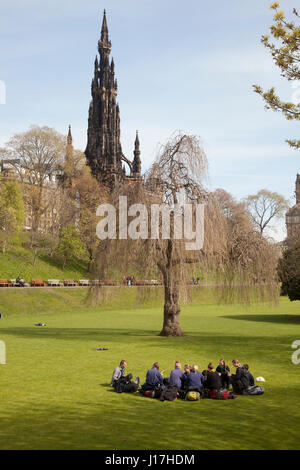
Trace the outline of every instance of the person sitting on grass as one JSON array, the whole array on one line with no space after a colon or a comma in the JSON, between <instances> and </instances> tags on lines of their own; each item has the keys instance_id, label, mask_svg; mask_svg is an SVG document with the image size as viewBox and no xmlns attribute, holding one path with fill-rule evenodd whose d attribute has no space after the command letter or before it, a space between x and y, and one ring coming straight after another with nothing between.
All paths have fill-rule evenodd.
<instances>
[{"instance_id":1,"label":"person sitting on grass","mask_svg":"<svg viewBox=\"0 0 300 470\"><path fill-rule=\"evenodd\" d=\"M158 362L155 362L152 367L152 368L147 371L146 377L146 381L143 385L142 387L142 391L145 392L149 390L153 390L158 387L162 389L163 387L163 378L161 373L159 369L160 367Z\"/></svg>"},{"instance_id":2,"label":"person sitting on grass","mask_svg":"<svg viewBox=\"0 0 300 470\"><path fill-rule=\"evenodd\" d=\"M16 284L20 287L24 287L24 281L18 276L16 280Z\"/></svg>"},{"instance_id":3,"label":"person sitting on grass","mask_svg":"<svg viewBox=\"0 0 300 470\"><path fill-rule=\"evenodd\" d=\"M217 390L217 391L221 390L222 386L221 375L220 373L216 371L212 363L209 363L208 365L205 382L203 384L205 389L209 392L213 390Z\"/></svg>"},{"instance_id":4,"label":"person sitting on grass","mask_svg":"<svg viewBox=\"0 0 300 470\"><path fill-rule=\"evenodd\" d=\"M230 373L230 369L226 364L224 358L222 358L221 360L220 358L219 364L216 369L217 372L221 374L222 388L226 389L228 390L230 386L230 379L231 375Z\"/></svg>"},{"instance_id":5,"label":"person sitting on grass","mask_svg":"<svg viewBox=\"0 0 300 470\"><path fill-rule=\"evenodd\" d=\"M136 378L135 382L131 381L133 377L131 373L125 376L125 371L127 364L126 360L121 360L120 365L116 367L114 371L112 376L111 385L115 390L118 393L124 392L128 393L137 391L140 383L139 377Z\"/></svg>"},{"instance_id":6,"label":"person sitting on grass","mask_svg":"<svg viewBox=\"0 0 300 470\"><path fill-rule=\"evenodd\" d=\"M182 382L183 372L181 368L181 365L179 361L176 361L175 363L175 367L171 372L168 385L177 387L177 388L179 391L182 387Z\"/></svg>"},{"instance_id":7,"label":"person sitting on grass","mask_svg":"<svg viewBox=\"0 0 300 470\"><path fill-rule=\"evenodd\" d=\"M187 383L188 377L190 373L192 367L188 364L185 364L184 367L184 372L181 380L182 382L181 388L184 389L188 388L187 387Z\"/></svg>"},{"instance_id":8,"label":"person sitting on grass","mask_svg":"<svg viewBox=\"0 0 300 470\"><path fill-rule=\"evenodd\" d=\"M244 368L247 372L249 380L249 385L251 386L255 385L254 377L253 376L249 370L249 366L248 364L244 364L243 366Z\"/></svg>"},{"instance_id":9,"label":"person sitting on grass","mask_svg":"<svg viewBox=\"0 0 300 470\"><path fill-rule=\"evenodd\" d=\"M231 375L231 381L233 388L233 392L240 395L245 394L249 388L250 384L249 375L248 377L248 372L244 367L244 366L240 364L237 358L236 358L232 360L232 363L236 370L236 373Z\"/></svg>"},{"instance_id":10,"label":"person sitting on grass","mask_svg":"<svg viewBox=\"0 0 300 470\"><path fill-rule=\"evenodd\" d=\"M201 391L203 387L204 379L203 375L199 372L198 367L197 365L193 365L192 369L191 369L189 375L188 373L186 381L187 389L189 391Z\"/></svg>"}]
</instances>

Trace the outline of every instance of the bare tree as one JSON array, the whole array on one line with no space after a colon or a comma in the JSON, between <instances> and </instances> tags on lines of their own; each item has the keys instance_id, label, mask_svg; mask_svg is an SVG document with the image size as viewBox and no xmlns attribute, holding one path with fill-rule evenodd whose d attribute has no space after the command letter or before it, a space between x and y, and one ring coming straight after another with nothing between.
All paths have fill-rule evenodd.
<instances>
[{"instance_id":1,"label":"bare tree","mask_svg":"<svg viewBox=\"0 0 300 470\"><path fill-rule=\"evenodd\" d=\"M185 265L198 262L197 255L186 252L184 240L176 238L176 211L181 216L182 207L180 202L191 203L205 202L206 192L203 187L203 181L206 177L207 163L206 157L199 140L196 136L191 136L179 133L172 138L166 145L161 147L158 157L146 177L146 185L151 189L154 182L158 194L158 198L170 208L175 209L171 214L169 239L163 239L153 240L148 244L153 257L156 261L158 268L162 275L164 286L164 317L163 326L160 336L183 336L179 323L180 308L179 303L180 285L184 280Z\"/></svg>"},{"instance_id":2,"label":"bare tree","mask_svg":"<svg viewBox=\"0 0 300 470\"><path fill-rule=\"evenodd\" d=\"M248 196L245 201L247 205L251 215L254 225L259 231L262 235L268 225L270 229L270 222L275 219L279 220L283 218L285 214L289 207L289 202L281 195L275 192L272 192L265 189L261 189L257 194Z\"/></svg>"},{"instance_id":3,"label":"bare tree","mask_svg":"<svg viewBox=\"0 0 300 470\"><path fill-rule=\"evenodd\" d=\"M63 161L66 147L65 142L65 137L53 129L48 127L31 126L27 132L14 135L7 144L8 150L11 156L19 161L15 166L19 179L23 184L26 204L31 214L32 228L32 234L37 233L41 217L47 209L48 205L48 199L46 194L46 190L54 179L60 166Z\"/></svg>"}]
</instances>

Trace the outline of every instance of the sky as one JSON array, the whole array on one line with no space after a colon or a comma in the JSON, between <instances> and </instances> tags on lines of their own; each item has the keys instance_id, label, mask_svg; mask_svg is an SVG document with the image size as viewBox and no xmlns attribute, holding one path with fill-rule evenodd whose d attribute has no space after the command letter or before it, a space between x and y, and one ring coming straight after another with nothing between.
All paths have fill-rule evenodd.
<instances>
[{"instance_id":1,"label":"sky","mask_svg":"<svg viewBox=\"0 0 300 470\"><path fill-rule=\"evenodd\" d=\"M282 114L265 110L262 98L253 92L252 84L259 84L265 89L274 86L283 100L300 100L300 83L292 84L283 78L260 39L272 23L271 0L254 0L247 2L238 0L216 1L191 0L184 2L175 0L63 0L0 0L0 102L5 87L5 104L0 104L0 147L4 145L14 133L26 131L31 124L47 125L66 135L71 123L74 147L84 150L86 145L88 109L91 97L90 88L104 8L107 13L107 20L112 47L111 55L114 59L121 119L121 141L124 154L132 160L135 134L139 129L141 147L142 169L146 170L153 162L160 144L165 143L176 130L199 136L208 159L209 171L208 188L212 190L222 187L236 198L241 199L262 189L279 192L294 204L295 175L300 172L300 154L286 145L286 138L299 138L299 123L285 120ZM289 18L296 4L295 0L281 0L281 6ZM277 241L285 237L284 220L271 233Z\"/></svg>"}]
</instances>

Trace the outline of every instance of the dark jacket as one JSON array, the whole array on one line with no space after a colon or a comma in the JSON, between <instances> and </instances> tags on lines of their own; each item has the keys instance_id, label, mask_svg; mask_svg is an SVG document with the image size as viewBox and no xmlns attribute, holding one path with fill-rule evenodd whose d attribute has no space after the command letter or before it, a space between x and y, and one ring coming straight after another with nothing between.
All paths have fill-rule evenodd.
<instances>
[{"instance_id":1,"label":"dark jacket","mask_svg":"<svg viewBox=\"0 0 300 470\"><path fill-rule=\"evenodd\" d=\"M182 383L181 386L182 389L186 389L187 387L187 383L189 374L185 372L182 377L181 380Z\"/></svg>"},{"instance_id":2,"label":"dark jacket","mask_svg":"<svg viewBox=\"0 0 300 470\"><path fill-rule=\"evenodd\" d=\"M230 374L230 369L226 364L224 368L224 366L218 365L217 369L216 367L216 372L219 372L221 375L222 387L225 388L229 388L230 384L230 378L228 375L229 372Z\"/></svg>"},{"instance_id":3,"label":"dark jacket","mask_svg":"<svg viewBox=\"0 0 300 470\"><path fill-rule=\"evenodd\" d=\"M218 372L214 371L216 372L208 372L204 383L204 387L207 389L212 390L220 390L222 387L222 383L221 378Z\"/></svg>"},{"instance_id":4,"label":"dark jacket","mask_svg":"<svg viewBox=\"0 0 300 470\"><path fill-rule=\"evenodd\" d=\"M233 388L234 393L239 394L243 394L244 391L249 388L250 382L248 374L248 371L245 370L243 366L239 366L236 370L236 374L231 375L231 380Z\"/></svg>"},{"instance_id":5,"label":"dark jacket","mask_svg":"<svg viewBox=\"0 0 300 470\"><path fill-rule=\"evenodd\" d=\"M227 372L230 372L230 368L226 365L225 367L220 365L218 365L216 369L216 371L222 374L222 375L225 374L227 375Z\"/></svg>"},{"instance_id":6,"label":"dark jacket","mask_svg":"<svg viewBox=\"0 0 300 470\"><path fill-rule=\"evenodd\" d=\"M248 371L249 385L251 386L255 385L255 381L253 375L249 372L251 371Z\"/></svg>"}]
</instances>

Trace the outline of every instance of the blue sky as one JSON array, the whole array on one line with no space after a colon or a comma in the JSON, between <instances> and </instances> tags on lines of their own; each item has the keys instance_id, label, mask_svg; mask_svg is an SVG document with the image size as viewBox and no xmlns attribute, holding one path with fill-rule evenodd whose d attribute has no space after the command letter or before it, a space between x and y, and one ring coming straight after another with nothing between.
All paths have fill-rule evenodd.
<instances>
[{"instance_id":1,"label":"blue sky","mask_svg":"<svg viewBox=\"0 0 300 470\"><path fill-rule=\"evenodd\" d=\"M147 169L154 159L159 143L164 143L176 129L201 136L209 163L209 189L222 187L239 199L264 188L281 193L293 202L293 196L296 173L300 171L300 155L285 143L285 138L299 138L299 124L286 121L282 115L264 109L262 99L252 91L252 84L257 83L266 88L275 86L283 99L291 100L294 92L300 98L300 86L295 90L280 74L260 41L261 36L272 22L272 12L269 8L270 1L258 0L243 2L239 0L215 1L190 0L186 2L175 0L85 0L0 0L0 79L6 83L6 105L0 105L0 147L15 133L25 131L31 124L48 125L65 134L71 123L75 147L85 150L90 87L104 7L106 12L119 90L118 97L121 116L121 139L124 153L131 159L136 128L140 135L143 169ZM281 0L281 5L288 15L297 3L293 0ZM277 239L284 238L283 228L279 227Z\"/></svg>"}]
</instances>

